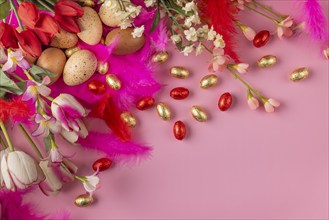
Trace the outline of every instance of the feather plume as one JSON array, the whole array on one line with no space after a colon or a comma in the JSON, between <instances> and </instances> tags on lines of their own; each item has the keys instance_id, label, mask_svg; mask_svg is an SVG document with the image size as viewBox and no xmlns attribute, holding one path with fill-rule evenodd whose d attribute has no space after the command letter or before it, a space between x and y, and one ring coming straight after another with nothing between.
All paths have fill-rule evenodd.
<instances>
[{"instance_id":1,"label":"feather plume","mask_svg":"<svg viewBox=\"0 0 329 220\"><path fill-rule=\"evenodd\" d=\"M91 114L91 116L95 116L95 117L103 119L111 130L122 140L120 141L128 141L131 139L131 135L128 127L125 122L121 119L120 115L121 113L113 101L113 98L109 95L105 97L104 98L104 99L96 105Z\"/></svg>"},{"instance_id":2,"label":"feather plume","mask_svg":"<svg viewBox=\"0 0 329 220\"><path fill-rule=\"evenodd\" d=\"M328 22L326 16L325 16L322 8L318 0L306 0L304 3L304 19L306 27L306 28L312 37L313 39L322 41L324 40L328 40Z\"/></svg>"},{"instance_id":3,"label":"feather plume","mask_svg":"<svg viewBox=\"0 0 329 220\"><path fill-rule=\"evenodd\" d=\"M23 101L19 98L20 99L16 99L9 101L5 101L1 99L0 100L0 118L3 122L9 119L13 122L15 123L19 123L27 120L33 115L33 111L31 107L27 103Z\"/></svg>"},{"instance_id":4,"label":"feather plume","mask_svg":"<svg viewBox=\"0 0 329 220\"><path fill-rule=\"evenodd\" d=\"M22 203L23 195L27 192L25 191L21 191L13 192L9 191L3 192L5 191L0 191L0 202L1 214L0 219L11 220L19 220L17 219L26 220L42 220L46 217L45 216L33 212L33 209L30 203L24 204Z\"/></svg>"},{"instance_id":5,"label":"feather plume","mask_svg":"<svg viewBox=\"0 0 329 220\"><path fill-rule=\"evenodd\" d=\"M232 4L232 0L199 0L199 6L201 17L207 22L209 26L213 26L215 31L223 36L224 42L225 40L226 45L224 49L226 54L230 56L235 62L239 62L239 58L236 52L234 51L235 47L235 41L234 36L236 33L235 25L237 13L238 12Z\"/></svg>"},{"instance_id":6,"label":"feather plume","mask_svg":"<svg viewBox=\"0 0 329 220\"><path fill-rule=\"evenodd\" d=\"M146 146L141 145L131 142L121 142L120 139L113 134L90 132L86 139L79 138L78 143L84 147L101 151L107 154L111 158L118 162L123 162L123 163L127 162L141 159L149 156L150 154L151 148Z\"/></svg>"}]
</instances>

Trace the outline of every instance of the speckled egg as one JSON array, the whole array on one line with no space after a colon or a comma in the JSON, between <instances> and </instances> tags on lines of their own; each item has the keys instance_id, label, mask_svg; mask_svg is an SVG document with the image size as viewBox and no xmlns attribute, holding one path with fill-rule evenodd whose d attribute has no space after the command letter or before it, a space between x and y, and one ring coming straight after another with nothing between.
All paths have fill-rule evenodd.
<instances>
[{"instance_id":1,"label":"speckled egg","mask_svg":"<svg viewBox=\"0 0 329 220\"><path fill-rule=\"evenodd\" d=\"M93 9L89 7L83 7L84 11L84 15L80 18L77 19L81 32L77 34L80 39L86 43L90 45L95 45L99 43L101 39L102 35L102 23L96 11Z\"/></svg>"},{"instance_id":2,"label":"speckled egg","mask_svg":"<svg viewBox=\"0 0 329 220\"><path fill-rule=\"evenodd\" d=\"M95 55L91 52L87 50L80 50L76 52L68 59L64 68L63 77L65 83L70 86L73 86L81 84L85 82L90 78L91 78L95 71L96 71L97 65L97 59Z\"/></svg>"},{"instance_id":3,"label":"speckled egg","mask_svg":"<svg viewBox=\"0 0 329 220\"><path fill-rule=\"evenodd\" d=\"M76 34L70 33L62 29L61 29L60 33L57 33L53 38L50 44L51 46L59 48L69 48L73 47L77 44L78 40L78 38Z\"/></svg>"},{"instance_id":4,"label":"speckled egg","mask_svg":"<svg viewBox=\"0 0 329 220\"><path fill-rule=\"evenodd\" d=\"M113 52L114 54L119 55L123 55L130 54L136 52L141 49L144 45L145 43L145 39L144 35L140 37L136 38L132 37L133 28L128 28L123 30L119 28L117 28L108 33L105 42L106 45L110 45L117 37L118 39L118 43L116 47Z\"/></svg>"},{"instance_id":5,"label":"speckled egg","mask_svg":"<svg viewBox=\"0 0 329 220\"><path fill-rule=\"evenodd\" d=\"M100 8L99 13L100 18L104 24L111 27L115 27L119 25L125 18L129 16L129 12L122 11L122 10L118 1L119 0L115 0L110 1L105 1ZM125 7L132 3L124 2Z\"/></svg>"},{"instance_id":6,"label":"speckled egg","mask_svg":"<svg viewBox=\"0 0 329 220\"><path fill-rule=\"evenodd\" d=\"M63 51L57 48L47 48L47 49L43 51L37 61L37 65L49 71L53 72L56 76L50 78L52 82L56 82L61 76L63 72L66 61L66 57Z\"/></svg>"}]
</instances>

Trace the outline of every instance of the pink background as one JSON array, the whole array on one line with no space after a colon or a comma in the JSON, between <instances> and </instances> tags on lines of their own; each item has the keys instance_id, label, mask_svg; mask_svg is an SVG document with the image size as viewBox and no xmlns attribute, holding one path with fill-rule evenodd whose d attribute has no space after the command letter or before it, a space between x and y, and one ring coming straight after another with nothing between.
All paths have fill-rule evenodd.
<instances>
[{"instance_id":1,"label":"pink background","mask_svg":"<svg viewBox=\"0 0 329 220\"><path fill-rule=\"evenodd\" d=\"M96 193L96 202L92 207L78 208L73 205L73 199L84 191L81 183L74 183L66 186L59 196L48 198L36 190L27 199L35 203L43 212L52 212L65 209L71 212L72 219L328 219L328 62L324 60L320 53L320 44L313 42L304 36L282 41L273 38L268 45L260 49L255 48L243 38L239 38L239 52L243 61L251 64L251 69L245 79L261 91L267 96L280 100L282 104L276 113L268 114L261 108L255 111L249 110L246 101L245 88L226 72L219 74L220 80L219 85L209 90L201 90L198 85L200 78L207 73L208 56L192 57L187 58L172 50L170 61L162 66L156 76L167 85L157 97L157 101L163 101L170 105L174 114L174 119L167 123L159 119L154 109L143 112L134 112L140 122L135 132L135 138L154 147L152 158L134 166L117 166L101 175L100 189ZM66 148L65 153L77 152L78 157L74 159L81 167L81 174L88 174L92 172L90 164L103 155L96 152L87 151L75 146ZM257 15L243 14L243 21L252 26L258 31L265 29L275 30L273 24ZM279 62L274 68L261 70L255 67L255 61L260 57L269 54L277 55ZM172 136L172 127L175 120L181 120L187 123L188 133L186 140L179 142ZM220 112L217 107L218 95L229 91L234 97L234 104L228 112ZM175 79L169 76L168 69L174 65L181 65L190 69L193 76L184 80ZM190 89L192 96L186 100L180 101L172 100L167 93L175 86L184 86ZM292 70L304 66L310 69L311 75L307 80L297 83L290 82L288 75ZM209 120L205 123L200 123L191 118L189 110L192 105L202 105L209 114ZM294 1L267 1L276 8L288 14L296 11ZM19 136L16 144L26 145L25 141ZM328 10L328 1L321 2Z\"/></svg>"}]
</instances>

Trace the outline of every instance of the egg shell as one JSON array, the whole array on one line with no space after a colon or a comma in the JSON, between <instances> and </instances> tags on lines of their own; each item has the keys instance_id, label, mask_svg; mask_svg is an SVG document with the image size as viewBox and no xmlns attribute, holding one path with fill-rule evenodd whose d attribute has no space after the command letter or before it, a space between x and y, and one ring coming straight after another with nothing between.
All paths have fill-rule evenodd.
<instances>
[{"instance_id":1,"label":"egg shell","mask_svg":"<svg viewBox=\"0 0 329 220\"><path fill-rule=\"evenodd\" d=\"M78 42L78 38L76 34L70 33L62 29L61 28L60 32L55 35L52 40L50 46L54 47L63 48L70 48L75 46Z\"/></svg>"},{"instance_id":2,"label":"egg shell","mask_svg":"<svg viewBox=\"0 0 329 220\"><path fill-rule=\"evenodd\" d=\"M99 12L99 16L103 23L108 26L113 27L115 27L119 25L125 18L129 16L129 12L122 11L119 4L118 0L114 1L108 1L104 2L100 8ZM124 2L124 6L127 7L131 4L127 2Z\"/></svg>"},{"instance_id":3,"label":"egg shell","mask_svg":"<svg viewBox=\"0 0 329 220\"><path fill-rule=\"evenodd\" d=\"M47 48L47 49L43 51L37 61L37 65L49 71L50 71L57 75L56 76L50 78L52 82L56 82L61 76L63 72L66 61L66 57L63 51L57 48Z\"/></svg>"},{"instance_id":4,"label":"egg shell","mask_svg":"<svg viewBox=\"0 0 329 220\"><path fill-rule=\"evenodd\" d=\"M119 55L123 55L130 54L136 52L141 49L144 45L145 43L145 39L144 35L138 38L133 38L132 34L133 30L133 28L128 28L123 30L119 28L117 28L108 33L106 37L105 44L110 45L118 36L118 40L117 45L113 52L114 54Z\"/></svg>"},{"instance_id":5,"label":"egg shell","mask_svg":"<svg viewBox=\"0 0 329 220\"><path fill-rule=\"evenodd\" d=\"M80 50L76 52L68 59L64 68L63 77L65 83L70 86L73 86L81 84L85 82L92 77L97 67L97 59L95 55L91 52L87 50Z\"/></svg>"},{"instance_id":6,"label":"egg shell","mask_svg":"<svg viewBox=\"0 0 329 220\"><path fill-rule=\"evenodd\" d=\"M90 45L95 45L99 43L101 39L102 35L102 23L96 11L93 9L89 7L83 7L84 11L84 15L80 18L77 19L81 32L80 31L77 35L81 40Z\"/></svg>"}]
</instances>

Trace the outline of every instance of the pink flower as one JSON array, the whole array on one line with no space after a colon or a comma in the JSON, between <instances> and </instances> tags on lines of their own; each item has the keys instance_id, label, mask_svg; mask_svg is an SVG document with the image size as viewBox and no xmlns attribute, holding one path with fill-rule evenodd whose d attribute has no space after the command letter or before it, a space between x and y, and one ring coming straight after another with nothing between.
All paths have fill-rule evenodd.
<instances>
[{"instance_id":1,"label":"pink flower","mask_svg":"<svg viewBox=\"0 0 329 220\"><path fill-rule=\"evenodd\" d=\"M254 40L256 34L255 30L248 26L242 24L238 24L238 25L242 31L244 35L249 41L253 41L253 38Z\"/></svg>"},{"instance_id":2,"label":"pink flower","mask_svg":"<svg viewBox=\"0 0 329 220\"><path fill-rule=\"evenodd\" d=\"M21 151L12 151L14 152L5 153L1 161L1 172L3 180L7 189L12 191L16 191L16 188L22 189L26 189L28 187L33 184L37 184L45 178L44 174L43 174L41 169L35 161L31 156Z\"/></svg>"},{"instance_id":3,"label":"pink flower","mask_svg":"<svg viewBox=\"0 0 329 220\"><path fill-rule=\"evenodd\" d=\"M267 112L272 113L270 112L274 112L275 108L279 107L280 106L280 102L279 102L276 100L269 98L271 99L269 99L264 103L264 107L266 111Z\"/></svg>"},{"instance_id":4,"label":"pink flower","mask_svg":"<svg viewBox=\"0 0 329 220\"><path fill-rule=\"evenodd\" d=\"M251 96L252 97L248 97L248 101L247 101L250 108L250 109L254 110L258 108L259 106L259 102L255 97Z\"/></svg>"},{"instance_id":5,"label":"pink flower","mask_svg":"<svg viewBox=\"0 0 329 220\"><path fill-rule=\"evenodd\" d=\"M61 130L61 126L54 118L47 115L43 115L37 114L35 117L35 122L40 125L39 126L37 130L32 133L33 136L37 136L48 137L50 133L50 132L55 133L59 133Z\"/></svg>"},{"instance_id":6,"label":"pink flower","mask_svg":"<svg viewBox=\"0 0 329 220\"><path fill-rule=\"evenodd\" d=\"M61 153L58 148L51 148L49 156L50 157L50 161L53 163L60 163L62 162L64 157Z\"/></svg>"},{"instance_id":7,"label":"pink flower","mask_svg":"<svg viewBox=\"0 0 329 220\"><path fill-rule=\"evenodd\" d=\"M243 63L238 63L240 64L235 64L231 66L241 74L246 74L248 71L249 64Z\"/></svg>"},{"instance_id":8,"label":"pink flower","mask_svg":"<svg viewBox=\"0 0 329 220\"><path fill-rule=\"evenodd\" d=\"M28 62L24 57L22 52L19 48L15 51L13 51L9 49L8 51L8 55L7 62L3 65L2 70L7 72L10 73L14 72L16 70L17 66L21 67L23 69L28 69L30 68L30 64ZM3 57L3 54L2 55Z\"/></svg>"},{"instance_id":9,"label":"pink flower","mask_svg":"<svg viewBox=\"0 0 329 220\"><path fill-rule=\"evenodd\" d=\"M278 23L277 32L279 38L282 39L284 37L291 37L293 34L292 27L294 23L293 19L289 16L287 18Z\"/></svg>"},{"instance_id":10,"label":"pink flower","mask_svg":"<svg viewBox=\"0 0 329 220\"><path fill-rule=\"evenodd\" d=\"M72 95L66 94L61 94L56 98L54 99L51 105L51 110L53 115L61 125L63 129L61 135L70 142L75 143L79 137L85 137L89 134L82 120L82 118L87 116L88 112Z\"/></svg>"},{"instance_id":11,"label":"pink flower","mask_svg":"<svg viewBox=\"0 0 329 220\"><path fill-rule=\"evenodd\" d=\"M47 76L46 76L41 83L39 83L32 81L31 80L27 82L27 89L23 95L22 99L23 101L27 101L32 99L33 102L35 102L39 94L40 95L46 97L50 95L51 91L51 89L47 87L48 83L49 85L51 81L49 77Z\"/></svg>"},{"instance_id":12,"label":"pink flower","mask_svg":"<svg viewBox=\"0 0 329 220\"><path fill-rule=\"evenodd\" d=\"M329 47L327 47L327 48L323 50L324 57L328 60L329 60Z\"/></svg>"},{"instance_id":13,"label":"pink flower","mask_svg":"<svg viewBox=\"0 0 329 220\"><path fill-rule=\"evenodd\" d=\"M225 50L221 48L217 48L213 50L213 56L214 56L210 63L209 67L208 68L209 71L212 72L220 71L224 71L227 65L229 60L227 56L225 55L224 51Z\"/></svg>"},{"instance_id":14,"label":"pink flower","mask_svg":"<svg viewBox=\"0 0 329 220\"><path fill-rule=\"evenodd\" d=\"M94 173L93 175L89 176L85 176L84 178L83 185L86 191L91 194L95 191L99 182L99 177L97 176L98 172Z\"/></svg>"}]
</instances>

